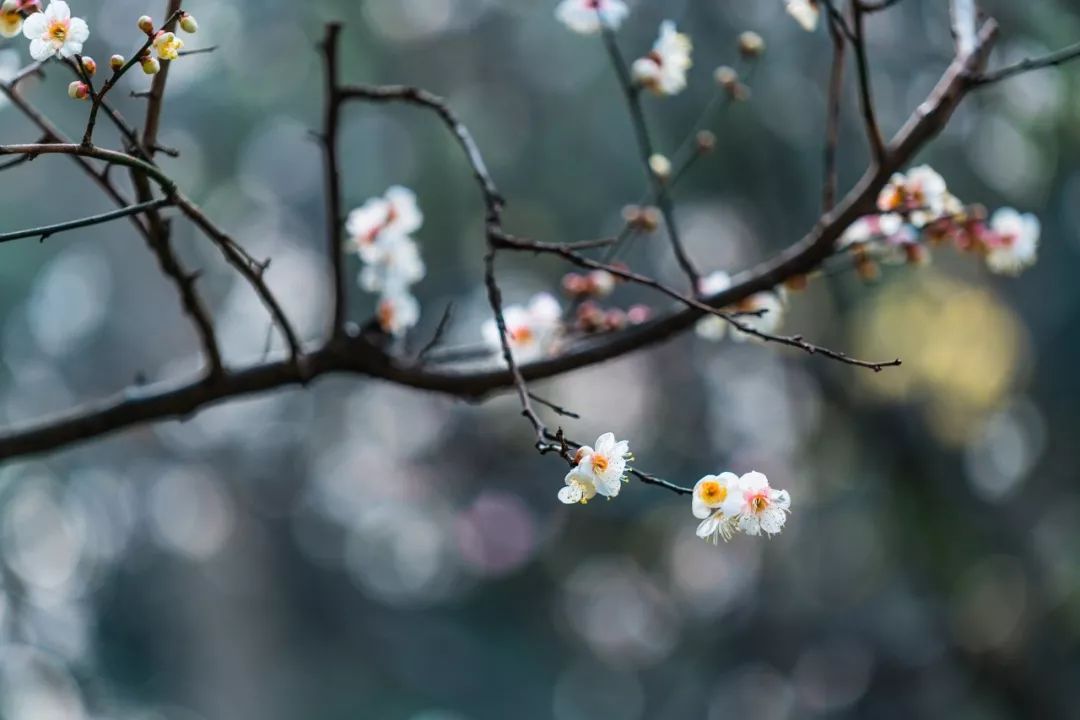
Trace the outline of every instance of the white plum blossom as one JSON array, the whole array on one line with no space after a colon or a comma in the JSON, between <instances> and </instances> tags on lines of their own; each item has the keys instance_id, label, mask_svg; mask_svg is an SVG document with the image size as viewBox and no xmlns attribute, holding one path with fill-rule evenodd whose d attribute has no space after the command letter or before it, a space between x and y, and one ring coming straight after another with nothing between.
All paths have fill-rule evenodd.
<instances>
[{"instance_id":1,"label":"white plum blossom","mask_svg":"<svg viewBox=\"0 0 1080 720\"><path fill-rule=\"evenodd\" d=\"M23 26L23 18L20 3L16 0L5 0L0 8L0 36L7 38L15 37L20 34Z\"/></svg>"},{"instance_id":2,"label":"white plum blossom","mask_svg":"<svg viewBox=\"0 0 1080 720\"><path fill-rule=\"evenodd\" d=\"M659 36L650 52L633 63L632 74L635 81L658 95L673 95L682 91L687 85L686 73L692 65L691 55L692 43L688 35L678 32L673 21L665 21L660 25Z\"/></svg>"},{"instance_id":3,"label":"white plum blossom","mask_svg":"<svg viewBox=\"0 0 1080 720\"><path fill-rule=\"evenodd\" d=\"M724 515L735 520L737 529L748 535L755 536L764 533L771 535L779 533L785 524L790 507L790 496L787 491L772 489L766 476L755 471L744 474L728 486L726 497L721 506Z\"/></svg>"},{"instance_id":4,"label":"white plum blossom","mask_svg":"<svg viewBox=\"0 0 1080 720\"><path fill-rule=\"evenodd\" d=\"M989 269L996 274L1016 275L1036 262L1040 231L1040 222L1033 214L1022 214L1011 208L1001 208L994 213L989 222L990 232L985 240L986 248L986 262Z\"/></svg>"},{"instance_id":5,"label":"white plum blossom","mask_svg":"<svg viewBox=\"0 0 1080 720\"><path fill-rule=\"evenodd\" d=\"M729 323L724 319L716 315L707 315L699 320L695 326L695 333L704 339L714 341L722 340L726 333ZM729 288L731 284L730 276L726 272L718 271L706 276L700 280L698 286L700 294L708 296L721 292Z\"/></svg>"},{"instance_id":6,"label":"white plum blossom","mask_svg":"<svg viewBox=\"0 0 1080 720\"><path fill-rule=\"evenodd\" d=\"M527 306L511 305L504 307L502 312L507 332L507 341L515 361L525 363L540 359L549 354L558 338L561 328L562 308L554 296L546 292L535 295ZM481 328L484 341L491 350L497 353L503 351L498 326L494 319L488 319Z\"/></svg>"},{"instance_id":7,"label":"white plum blossom","mask_svg":"<svg viewBox=\"0 0 1080 720\"><path fill-rule=\"evenodd\" d=\"M607 432L598 437L594 447L582 446L577 450L574 459L575 465L565 477L565 487L558 492L558 499L565 504L585 503L597 494L610 498L617 496L625 479L627 464L630 457L628 441L616 441L613 433Z\"/></svg>"},{"instance_id":8,"label":"white plum blossom","mask_svg":"<svg viewBox=\"0 0 1080 720\"><path fill-rule=\"evenodd\" d=\"M740 324L752 330L767 334L773 334L778 331L781 326L785 310L783 289L778 289L756 293L738 304L734 311L742 313L760 312L760 315L741 315L736 318ZM731 327L732 339L740 342L749 339L758 339L753 335L745 332L735 327Z\"/></svg>"},{"instance_id":9,"label":"white plum blossom","mask_svg":"<svg viewBox=\"0 0 1080 720\"><path fill-rule=\"evenodd\" d=\"M959 201L948 193L946 183L942 176L926 164L912 169L907 174L895 173L880 193L878 199L878 208L883 212L892 212L905 213L909 222L916 228L920 228L947 215L957 213L961 207Z\"/></svg>"},{"instance_id":10,"label":"white plum blossom","mask_svg":"<svg viewBox=\"0 0 1080 720\"><path fill-rule=\"evenodd\" d=\"M725 472L718 475L705 475L694 485L692 496L692 512L694 517L702 521L698 526L696 533L698 537L716 543L721 537L728 541L736 529L737 518L726 516L722 508L739 479L734 473Z\"/></svg>"},{"instance_id":11,"label":"white plum blossom","mask_svg":"<svg viewBox=\"0 0 1080 720\"><path fill-rule=\"evenodd\" d=\"M25 20L22 28L24 36L30 40L30 54L35 61L44 61L58 54L65 59L82 52L83 45L89 36L89 30L86 22L80 18L73 18L67 3L62 0L53 0L43 12L34 13Z\"/></svg>"},{"instance_id":12,"label":"white plum blossom","mask_svg":"<svg viewBox=\"0 0 1080 720\"><path fill-rule=\"evenodd\" d=\"M380 197L372 198L350 213L345 224L349 238L346 249L357 254L363 264L359 276L359 284L365 291L381 293L376 310L376 318L383 331L395 337L401 337L418 322L420 311L419 303L408 288L424 278L426 270L419 247L410 234L420 229L423 223L423 216L418 206L415 194L409 189L399 186L392 186Z\"/></svg>"},{"instance_id":13,"label":"white plum blossom","mask_svg":"<svg viewBox=\"0 0 1080 720\"><path fill-rule=\"evenodd\" d=\"M820 9L818 0L786 0L785 4L785 8L788 14L792 16L803 29L809 32L816 30L820 15Z\"/></svg>"},{"instance_id":14,"label":"white plum blossom","mask_svg":"<svg viewBox=\"0 0 1080 720\"><path fill-rule=\"evenodd\" d=\"M369 199L360 207L352 211L347 218L346 229L353 251L359 253L363 259L365 251L373 245L381 234L410 235L419 230L423 223L423 215L418 206L415 193L406 187L394 186L386 191L383 196Z\"/></svg>"},{"instance_id":15,"label":"white plum blossom","mask_svg":"<svg viewBox=\"0 0 1080 720\"><path fill-rule=\"evenodd\" d=\"M562 0L556 8L555 13L557 19L573 31L582 34L594 34L600 31L605 26L613 30L618 29L629 13L629 9L623 0Z\"/></svg>"},{"instance_id":16,"label":"white plum blossom","mask_svg":"<svg viewBox=\"0 0 1080 720\"><path fill-rule=\"evenodd\" d=\"M417 299L404 289L382 294L379 300L376 312L376 317L380 327L384 332L395 337L401 337L418 322L420 311Z\"/></svg>"},{"instance_id":17,"label":"white plum blossom","mask_svg":"<svg viewBox=\"0 0 1080 720\"><path fill-rule=\"evenodd\" d=\"M417 244L410 236L382 233L374 244L362 255L366 260L360 274L360 285L367 292L391 292L407 288L423 279L427 273Z\"/></svg>"}]
</instances>

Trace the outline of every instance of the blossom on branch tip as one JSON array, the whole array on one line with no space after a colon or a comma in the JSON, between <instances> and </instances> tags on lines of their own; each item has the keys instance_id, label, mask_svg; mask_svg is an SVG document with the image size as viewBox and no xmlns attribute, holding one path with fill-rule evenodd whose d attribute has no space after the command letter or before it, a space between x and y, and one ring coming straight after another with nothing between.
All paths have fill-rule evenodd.
<instances>
[{"instance_id":1,"label":"blossom on branch tip","mask_svg":"<svg viewBox=\"0 0 1080 720\"><path fill-rule=\"evenodd\" d=\"M617 496L624 481L630 455L628 441L616 441L612 432L601 434L594 447L582 446L576 451L574 458L575 465L565 477L565 487L558 492L558 499L565 504L585 503L597 494L611 498Z\"/></svg>"},{"instance_id":2,"label":"blossom on branch tip","mask_svg":"<svg viewBox=\"0 0 1080 720\"><path fill-rule=\"evenodd\" d=\"M557 299L549 293L539 293L533 297L528 306L510 305L503 308L502 314L506 329L506 339L514 359L518 362L525 363L540 359L548 355L553 349L561 331L562 309ZM481 331L485 343L493 352L502 353L502 346L498 325L495 319L489 319L483 324Z\"/></svg>"},{"instance_id":3,"label":"blossom on branch tip","mask_svg":"<svg viewBox=\"0 0 1080 720\"><path fill-rule=\"evenodd\" d=\"M1040 233L1040 222L1033 214L1022 214L1011 208L1001 208L994 213L989 222L989 231L984 233L983 242L986 252L986 263L991 272L1008 275L1016 275L1036 262Z\"/></svg>"},{"instance_id":4,"label":"blossom on branch tip","mask_svg":"<svg viewBox=\"0 0 1080 720\"><path fill-rule=\"evenodd\" d=\"M627 5L623 0L562 0L556 8L555 13L557 19L573 31L582 34L595 34L605 27L614 30L618 28L626 18L629 12Z\"/></svg>"},{"instance_id":5,"label":"blossom on branch tip","mask_svg":"<svg viewBox=\"0 0 1080 720\"><path fill-rule=\"evenodd\" d=\"M718 475L706 475L695 484L692 494L692 512L694 517L702 521L698 526L696 533L698 537L715 543L722 537L725 541L729 539L736 529L737 518L726 516L722 508L739 480L738 476L730 472L725 472Z\"/></svg>"},{"instance_id":6,"label":"blossom on branch tip","mask_svg":"<svg viewBox=\"0 0 1080 720\"><path fill-rule=\"evenodd\" d=\"M678 32L673 21L664 21L660 26L659 36L650 52L633 63L631 71L635 82L659 95L673 95L682 91L687 86L686 73L692 65L691 55L692 43L688 35Z\"/></svg>"},{"instance_id":7,"label":"blossom on branch tip","mask_svg":"<svg viewBox=\"0 0 1080 720\"><path fill-rule=\"evenodd\" d=\"M914 227L920 228L958 210L961 205L955 197L948 193L946 183L942 176L926 164L912 169L907 174L895 173L880 193L877 202L879 210L883 212L894 212L903 214Z\"/></svg>"},{"instance_id":8,"label":"blossom on branch tip","mask_svg":"<svg viewBox=\"0 0 1080 720\"><path fill-rule=\"evenodd\" d=\"M176 60L179 56L179 52L184 46L183 41L171 32L162 32L157 33L153 42L153 48L157 53L159 58L163 60Z\"/></svg>"},{"instance_id":9,"label":"blossom on branch tip","mask_svg":"<svg viewBox=\"0 0 1080 720\"><path fill-rule=\"evenodd\" d=\"M754 471L743 475L729 487L726 498L721 505L721 509L725 515L736 520L738 530L748 535L755 536L763 532L769 535L777 534L782 530L790 510L790 496L788 491L772 489L765 474Z\"/></svg>"},{"instance_id":10,"label":"blossom on branch tip","mask_svg":"<svg viewBox=\"0 0 1080 720\"><path fill-rule=\"evenodd\" d=\"M0 36L8 38L16 37L22 30L24 22L19 0L5 0L0 8Z\"/></svg>"},{"instance_id":11,"label":"blossom on branch tip","mask_svg":"<svg viewBox=\"0 0 1080 720\"><path fill-rule=\"evenodd\" d=\"M180 29L189 34L195 34L198 30L198 24L194 16L186 12L182 12L179 22Z\"/></svg>"},{"instance_id":12,"label":"blossom on branch tip","mask_svg":"<svg viewBox=\"0 0 1080 720\"><path fill-rule=\"evenodd\" d=\"M58 54L65 59L82 52L83 45L89 36L88 24L82 19L71 17L69 5L61 0L53 0L44 11L35 13L27 18L23 24L22 30L25 37L31 40L30 53L35 61L44 61Z\"/></svg>"},{"instance_id":13,"label":"blossom on branch tip","mask_svg":"<svg viewBox=\"0 0 1080 720\"><path fill-rule=\"evenodd\" d=\"M785 0L785 9L805 31L811 32L816 29L820 15L820 9L818 0Z\"/></svg>"}]
</instances>

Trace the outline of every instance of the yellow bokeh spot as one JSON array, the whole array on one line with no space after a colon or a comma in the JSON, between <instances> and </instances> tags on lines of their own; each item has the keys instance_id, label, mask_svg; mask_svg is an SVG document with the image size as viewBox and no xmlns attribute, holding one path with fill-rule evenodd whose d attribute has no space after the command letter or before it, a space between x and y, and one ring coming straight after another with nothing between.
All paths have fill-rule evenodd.
<instances>
[{"instance_id":1,"label":"yellow bokeh spot","mask_svg":"<svg viewBox=\"0 0 1080 720\"><path fill-rule=\"evenodd\" d=\"M871 392L887 400L925 403L928 423L937 437L948 444L962 444L987 414L995 409L1011 390L1027 345L1027 335L1017 315L989 290L925 270L917 276L909 276L887 286L866 303L855 324L855 344L861 357L902 357L903 367L859 376Z\"/></svg>"}]
</instances>

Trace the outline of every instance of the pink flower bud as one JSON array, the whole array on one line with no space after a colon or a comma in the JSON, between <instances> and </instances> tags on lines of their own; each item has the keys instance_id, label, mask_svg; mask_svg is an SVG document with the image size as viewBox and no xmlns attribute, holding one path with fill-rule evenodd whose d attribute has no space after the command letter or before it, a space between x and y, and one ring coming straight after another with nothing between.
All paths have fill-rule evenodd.
<instances>
[{"instance_id":1,"label":"pink flower bud","mask_svg":"<svg viewBox=\"0 0 1080 720\"><path fill-rule=\"evenodd\" d=\"M83 100L89 97L89 86L85 83L81 81L75 81L70 83L68 89L68 94L71 99Z\"/></svg>"}]
</instances>

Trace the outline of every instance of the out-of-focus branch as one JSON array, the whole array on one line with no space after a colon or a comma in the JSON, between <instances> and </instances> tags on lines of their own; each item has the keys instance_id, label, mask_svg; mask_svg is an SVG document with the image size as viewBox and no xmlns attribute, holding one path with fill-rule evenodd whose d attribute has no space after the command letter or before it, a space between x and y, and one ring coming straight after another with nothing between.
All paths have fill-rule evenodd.
<instances>
[{"instance_id":1,"label":"out-of-focus branch","mask_svg":"<svg viewBox=\"0 0 1080 720\"><path fill-rule=\"evenodd\" d=\"M883 163L885 152L884 143L876 115L876 110L871 87L870 72L865 43L864 24L864 12L857 1L852 4L853 46L856 60L860 105L863 117L865 130L875 162L879 164Z\"/></svg>"},{"instance_id":2,"label":"out-of-focus branch","mask_svg":"<svg viewBox=\"0 0 1080 720\"><path fill-rule=\"evenodd\" d=\"M650 161L655 152L641 102L640 88L635 84L626 61L619 48L613 31L605 23L602 30L603 40L627 104L644 170L647 176L658 206L664 219L673 252L679 265L688 279L693 293L698 292L700 273L689 256L682 241L675 217L674 206L669 189L662 178L652 169Z\"/></svg>"},{"instance_id":3,"label":"out-of-focus branch","mask_svg":"<svg viewBox=\"0 0 1080 720\"><path fill-rule=\"evenodd\" d=\"M951 26L956 45L956 53L958 57L965 57L975 51L977 40L977 10L975 0L950 0Z\"/></svg>"},{"instance_id":4,"label":"out-of-focus branch","mask_svg":"<svg viewBox=\"0 0 1080 720\"><path fill-rule=\"evenodd\" d=\"M341 232L344 220L342 216L341 181L338 163L338 149L341 106L344 100L339 85L338 58L338 45L341 28L340 23L331 23L326 26L325 34L321 47L324 65L324 119L321 139L323 147L325 175L327 250L332 270L333 306L331 324L331 337L341 337L345 332L347 301L344 274L343 245Z\"/></svg>"},{"instance_id":5,"label":"out-of-focus branch","mask_svg":"<svg viewBox=\"0 0 1080 720\"><path fill-rule=\"evenodd\" d=\"M824 159L823 212L827 212L834 207L838 190L837 155L841 104L843 85L845 58L845 37L837 21L830 16L828 26L833 48L828 89L826 132Z\"/></svg>"},{"instance_id":6,"label":"out-of-focus branch","mask_svg":"<svg viewBox=\"0 0 1080 720\"><path fill-rule=\"evenodd\" d=\"M1080 42L1043 56L1034 58L1027 58L1016 63L993 71L985 72L972 78L973 84L980 86L996 83L1023 73L1064 64L1080 57Z\"/></svg>"}]
</instances>

